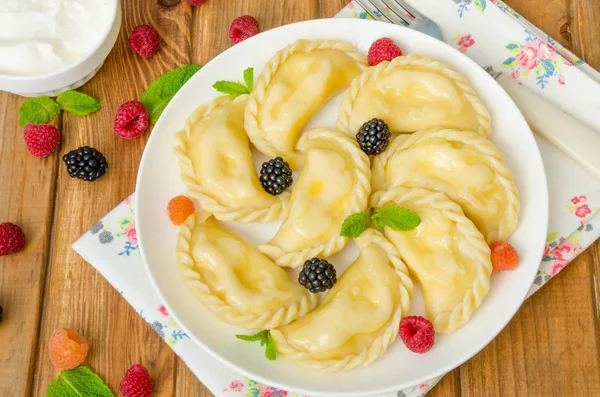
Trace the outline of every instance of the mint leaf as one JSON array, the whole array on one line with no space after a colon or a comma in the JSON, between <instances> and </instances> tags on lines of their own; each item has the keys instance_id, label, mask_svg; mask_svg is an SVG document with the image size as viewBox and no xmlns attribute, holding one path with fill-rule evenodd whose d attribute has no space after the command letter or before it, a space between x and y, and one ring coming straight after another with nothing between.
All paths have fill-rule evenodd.
<instances>
[{"instance_id":1,"label":"mint leaf","mask_svg":"<svg viewBox=\"0 0 600 397\"><path fill-rule=\"evenodd\" d=\"M244 94L246 94L250 92L247 87L238 82L228 81L217 81L213 86L216 90L222 93L230 95L238 96Z\"/></svg>"},{"instance_id":2,"label":"mint leaf","mask_svg":"<svg viewBox=\"0 0 600 397\"><path fill-rule=\"evenodd\" d=\"M266 341L266 335L267 337L268 330L264 330L252 335L246 335L240 334L236 335L237 338L241 340L253 342L254 341L262 341L264 338Z\"/></svg>"},{"instance_id":3,"label":"mint leaf","mask_svg":"<svg viewBox=\"0 0 600 397\"><path fill-rule=\"evenodd\" d=\"M60 106L52 99L46 96L41 96L43 97L31 98L25 101L21 104L19 109L20 119L20 126L23 127L28 123L41 124L46 124L52 120L52 119L60 114Z\"/></svg>"},{"instance_id":4,"label":"mint leaf","mask_svg":"<svg viewBox=\"0 0 600 397\"><path fill-rule=\"evenodd\" d=\"M237 96L251 93L254 85L254 69L251 67L244 70L243 75L244 81L246 85L244 85L239 82L222 80L216 82L213 86L216 90L222 93L230 95Z\"/></svg>"},{"instance_id":5,"label":"mint leaf","mask_svg":"<svg viewBox=\"0 0 600 397\"><path fill-rule=\"evenodd\" d=\"M88 115L101 109L101 106L96 99L86 94L77 91L69 90L58 95L56 101L62 109L75 115L82 116Z\"/></svg>"},{"instance_id":6,"label":"mint leaf","mask_svg":"<svg viewBox=\"0 0 600 397\"><path fill-rule=\"evenodd\" d=\"M245 83L249 92L253 91L254 81L254 70L252 67L245 69L243 73Z\"/></svg>"},{"instance_id":7,"label":"mint leaf","mask_svg":"<svg viewBox=\"0 0 600 397\"><path fill-rule=\"evenodd\" d=\"M267 359L272 360L276 360L276 352L273 340L269 330L263 330L256 334L252 335L242 335L240 334L236 335L237 338L245 341L252 342L260 341L261 346L266 346L265 351L265 355Z\"/></svg>"},{"instance_id":8,"label":"mint leaf","mask_svg":"<svg viewBox=\"0 0 600 397\"><path fill-rule=\"evenodd\" d=\"M265 357L269 360L271 361L276 360L276 350L275 346L274 341L270 333L271 332L268 332L267 337L265 353Z\"/></svg>"},{"instance_id":9,"label":"mint leaf","mask_svg":"<svg viewBox=\"0 0 600 397\"><path fill-rule=\"evenodd\" d=\"M155 124L169 102L181 88L201 67L196 64L191 64L179 67L164 74L154 81L142 95L139 101L144 105L148 111L151 123Z\"/></svg>"},{"instance_id":10,"label":"mint leaf","mask_svg":"<svg viewBox=\"0 0 600 397\"><path fill-rule=\"evenodd\" d=\"M421 220L418 214L406 208L398 206L389 206L378 209L372 217L377 227L382 230L384 225L389 227L394 230L399 231L409 231L415 228L420 224Z\"/></svg>"},{"instance_id":11,"label":"mint leaf","mask_svg":"<svg viewBox=\"0 0 600 397\"><path fill-rule=\"evenodd\" d=\"M373 216L372 219L373 222L377 228L378 229L383 232L385 225L381 220L380 218Z\"/></svg>"},{"instance_id":12,"label":"mint leaf","mask_svg":"<svg viewBox=\"0 0 600 397\"><path fill-rule=\"evenodd\" d=\"M362 232L368 228L371 224L371 219L372 211L366 211L364 212L356 213L352 214L345 219L342 225L340 236L355 238L359 237Z\"/></svg>"},{"instance_id":13,"label":"mint leaf","mask_svg":"<svg viewBox=\"0 0 600 397\"><path fill-rule=\"evenodd\" d=\"M70 370L62 371L58 378L53 381L48 387L46 393L47 397L79 397L83 396L90 397L114 397L114 395L101 378L86 366L80 366Z\"/></svg>"}]
</instances>

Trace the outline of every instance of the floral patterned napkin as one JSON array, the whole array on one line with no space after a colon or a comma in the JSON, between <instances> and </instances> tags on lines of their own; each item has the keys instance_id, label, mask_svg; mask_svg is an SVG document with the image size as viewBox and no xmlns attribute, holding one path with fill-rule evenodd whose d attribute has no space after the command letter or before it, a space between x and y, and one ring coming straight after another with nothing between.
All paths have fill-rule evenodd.
<instances>
[{"instance_id":1,"label":"floral patterned napkin","mask_svg":"<svg viewBox=\"0 0 600 397\"><path fill-rule=\"evenodd\" d=\"M551 38L532 25L499 0L408 0L412 5L440 25L447 42L483 66L490 65L533 89L575 117L590 125L600 125L600 74L580 60ZM132 194L73 244L73 249L98 270L119 292L181 358L203 383L217 396L276 397L297 397L296 393L270 387L246 378L214 359L191 339L171 318L154 290L146 273L140 257L134 220ZM600 216L594 216L600 211L600 183L543 138L536 137L541 151L547 174L550 198L550 222L546 248L538 274L530 291L530 296L600 236ZM438 378L417 386L378 397L422 397L438 382ZM368 14L356 4L350 3L336 17L368 18Z\"/></svg>"}]
</instances>

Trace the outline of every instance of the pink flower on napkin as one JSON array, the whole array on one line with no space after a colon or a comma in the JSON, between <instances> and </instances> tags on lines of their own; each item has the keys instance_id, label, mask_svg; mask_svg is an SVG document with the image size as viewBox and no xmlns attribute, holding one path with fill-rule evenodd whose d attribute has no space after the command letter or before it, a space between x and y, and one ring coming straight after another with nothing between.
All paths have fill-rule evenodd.
<instances>
[{"instance_id":1,"label":"pink flower on napkin","mask_svg":"<svg viewBox=\"0 0 600 397\"><path fill-rule=\"evenodd\" d=\"M268 389L263 391L263 393L259 396L264 397L286 397L288 393L287 391L279 389L272 388L268 388Z\"/></svg>"},{"instance_id":2,"label":"pink flower on napkin","mask_svg":"<svg viewBox=\"0 0 600 397\"><path fill-rule=\"evenodd\" d=\"M542 58L552 60L558 55L554 47L549 44L539 41L539 58Z\"/></svg>"},{"instance_id":3,"label":"pink flower on napkin","mask_svg":"<svg viewBox=\"0 0 600 397\"><path fill-rule=\"evenodd\" d=\"M577 254L581 249L580 245L568 239L566 239L556 247L553 253L555 258L555 262L551 274L553 276L559 272L574 259Z\"/></svg>"},{"instance_id":4,"label":"pink flower on napkin","mask_svg":"<svg viewBox=\"0 0 600 397\"><path fill-rule=\"evenodd\" d=\"M137 237L137 232L135 227L133 226L132 226L127 229L126 234L127 238L131 245L137 245L138 240Z\"/></svg>"},{"instance_id":5,"label":"pink flower on napkin","mask_svg":"<svg viewBox=\"0 0 600 397\"><path fill-rule=\"evenodd\" d=\"M229 387L232 391L239 392L244 388L244 383L238 380L234 380L236 381L232 381Z\"/></svg>"},{"instance_id":6,"label":"pink flower on napkin","mask_svg":"<svg viewBox=\"0 0 600 397\"><path fill-rule=\"evenodd\" d=\"M163 316L167 316L169 315L167 310L164 305L163 306L162 304L158 306L157 311L163 315Z\"/></svg>"},{"instance_id":7,"label":"pink flower on napkin","mask_svg":"<svg viewBox=\"0 0 600 397\"><path fill-rule=\"evenodd\" d=\"M461 35L457 42L457 44L459 47L459 51L465 53L469 47L473 46L475 43L475 41L470 33L468 34Z\"/></svg>"},{"instance_id":8,"label":"pink flower on napkin","mask_svg":"<svg viewBox=\"0 0 600 397\"><path fill-rule=\"evenodd\" d=\"M534 69L537 65L538 58L540 57L540 48L541 42L537 41L539 42L528 43L522 46L520 53L516 57L520 64L522 68L530 71Z\"/></svg>"},{"instance_id":9,"label":"pink flower on napkin","mask_svg":"<svg viewBox=\"0 0 600 397\"><path fill-rule=\"evenodd\" d=\"M286 397L289 393L285 390L280 389L262 384L260 386L260 392L259 396L262 397Z\"/></svg>"},{"instance_id":10,"label":"pink flower on napkin","mask_svg":"<svg viewBox=\"0 0 600 397\"><path fill-rule=\"evenodd\" d=\"M575 211L575 214L577 217L584 218L588 215L592 213L592 211L588 205L589 204L583 204L585 205L578 206Z\"/></svg>"},{"instance_id":11,"label":"pink flower on napkin","mask_svg":"<svg viewBox=\"0 0 600 397\"><path fill-rule=\"evenodd\" d=\"M564 76L562 75L561 74L558 78L558 81L560 85L564 85L566 81Z\"/></svg>"},{"instance_id":12,"label":"pink flower on napkin","mask_svg":"<svg viewBox=\"0 0 600 397\"><path fill-rule=\"evenodd\" d=\"M520 77L520 73L519 70L513 70L511 73L511 77L514 79L518 79Z\"/></svg>"},{"instance_id":13,"label":"pink flower on napkin","mask_svg":"<svg viewBox=\"0 0 600 397\"><path fill-rule=\"evenodd\" d=\"M587 201L587 197L585 196L574 196L571 200L571 202L575 205L579 204L580 203L586 203Z\"/></svg>"}]
</instances>

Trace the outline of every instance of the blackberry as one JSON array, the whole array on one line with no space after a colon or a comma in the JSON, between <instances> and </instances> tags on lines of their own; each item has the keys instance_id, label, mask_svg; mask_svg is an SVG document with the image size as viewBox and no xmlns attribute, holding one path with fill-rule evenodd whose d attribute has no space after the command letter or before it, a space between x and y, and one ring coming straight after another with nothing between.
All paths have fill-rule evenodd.
<instances>
[{"instance_id":1,"label":"blackberry","mask_svg":"<svg viewBox=\"0 0 600 397\"><path fill-rule=\"evenodd\" d=\"M104 156L97 150L88 146L84 146L70 152L62 157L67 167L68 172L71 177L76 177L83 180L91 182L96 180L104 175L108 166L107 162Z\"/></svg>"},{"instance_id":2,"label":"blackberry","mask_svg":"<svg viewBox=\"0 0 600 397\"><path fill-rule=\"evenodd\" d=\"M312 258L304 263L302 270L300 272L298 282L313 293L323 292L328 289L332 288L337 281L337 276L336 271L333 265L327 261L316 258Z\"/></svg>"},{"instance_id":3,"label":"blackberry","mask_svg":"<svg viewBox=\"0 0 600 397\"><path fill-rule=\"evenodd\" d=\"M292 185L293 181L292 171L288 163L284 161L280 156L263 163L260 172L260 180L263 187L270 195L280 195L285 190Z\"/></svg>"},{"instance_id":4,"label":"blackberry","mask_svg":"<svg viewBox=\"0 0 600 397\"><path fill-rule=\"evenodd\" d=\"M356 135L356 138L362 150L368 155L376 155L382 153L387 147L389 143L390 137L389 127L383 120L375 118L363 124Z\"/></svg>"}]
</instances>

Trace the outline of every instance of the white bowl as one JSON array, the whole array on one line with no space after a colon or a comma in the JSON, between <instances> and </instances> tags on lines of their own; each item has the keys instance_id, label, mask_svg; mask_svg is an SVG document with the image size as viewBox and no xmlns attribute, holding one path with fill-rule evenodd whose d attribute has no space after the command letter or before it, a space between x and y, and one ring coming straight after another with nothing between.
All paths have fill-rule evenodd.
<instances>
[{"instance_id":1,"label":"white bowl","mask_svg":"<svg viewBox=\"0 0 600 397\"><path fill-rule=\"evenodd\" d=\"M533 134L516 106L495 80L473 61L448 45L416 31L387 23L352 19L331 19L302 22L267 31L234 46L208 63L190 79L171 101L159 119L145 148L137 180L135 216L139 244L144 262L152 283L169 312L190 337L220 361L246 376L259 382L305 395L334 397L371 396L402 389L434 378L456 367L477 353L497 335L520 307L536 275L544 248L548 221L548 196L544 168ZM520 252L520 265L513 271L492 274L490 291L468 322L450 335L437 334L434 348L422 355L411 353L398 338L385 355L368 367L335 374L326 374L279 359L273 362L266 360L261 345L236 340L235 334L250 332L227 324L218 319L197 300L184 283L176 265L175 250L178 228L170 224L165 208L171 198L188 191L181 181L176 156L172 149L176 145L175 133L184 127L185 121L196 107L207 103L219 95L211 86L218 80L240 80L244 69L253 66L257 75L275 52L299 38L343 40L354 45L365 55L373 40L382 37L389 37L395 40L406 53L414 53L439 59L466 76L490 112L492 120L492 140L503 153L506 161L513 171L521 202L520 224L509 240ZM253 245L266 242L276 231L279 223L242 225L234 222L222 222L222 226L244 238ZM320 125L334 127L341 97L337 96L327 103L307 127ZM352 243L331 259L340 274L357 255L357 248ZM417 292L412 300L411 314L425 315L421 294ZM265 159L254 154L255 163Z\"/></svg>"},{"instance_id":2,"label":"white bowl","mask_svg":"<svg viewBox=\"0 0 600 397\"><path fill-rule=\"evenodd\" d=\"M27 97L48 96L54 97L65 91L78 88L91 79L99 70L116 42L120 30L121 20L121 5L119 0L115 0L116 5L112 19L112 23L107 25L101 41L90 52L73 62L59 69L42 74L22 76L16 75L0 74L0 90Z\"/></svg>"}]
</instances>

